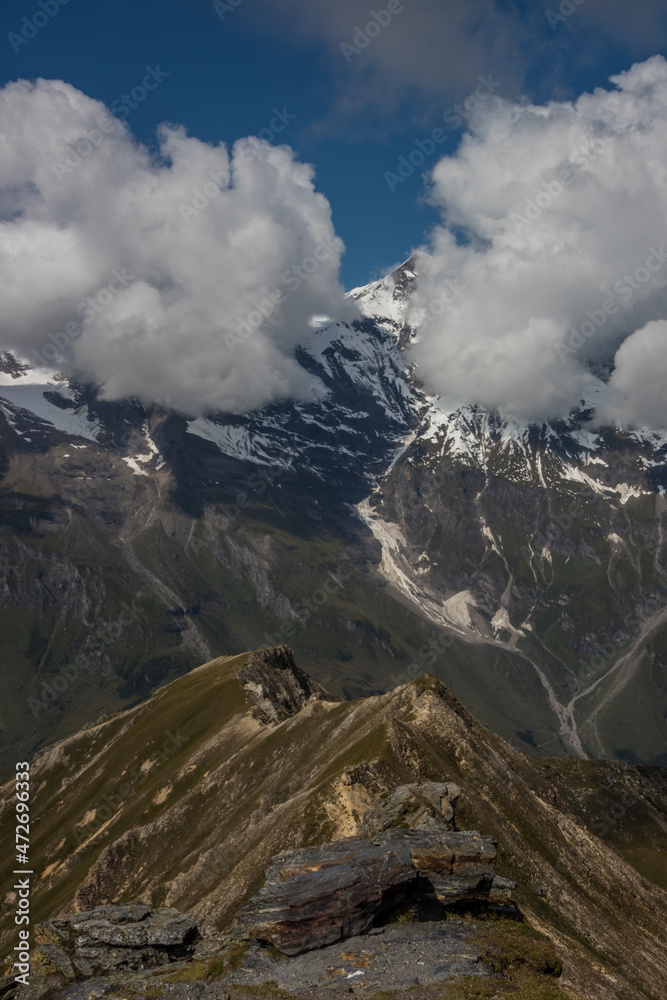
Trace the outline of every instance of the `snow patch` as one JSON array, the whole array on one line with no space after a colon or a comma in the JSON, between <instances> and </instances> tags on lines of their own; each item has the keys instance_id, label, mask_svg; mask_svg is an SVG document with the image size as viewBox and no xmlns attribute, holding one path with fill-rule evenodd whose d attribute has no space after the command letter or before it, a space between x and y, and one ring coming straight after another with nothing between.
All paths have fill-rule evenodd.
<instances>
[{"instance_id":1,"label":"snow patch","mask_svg":"<svg viewBox=\"0 0 667 1000\"><path fill-rule=\"evenodd\" d=\"M450 629L461 635L479 637L471 621L470 608L476 606L474 595L468 589L453 595L443 602L437 594L431 594L421 586L415 577L422 575L412 567L406 555L407 543L398 525L383 520L371 507L368 499L356 506L359 516L369 528L381 546L382 554L379 573L437 626Z\"/></svg>"},{"instance_id":2,"label":"snow patch","mask_svg":"<svg viewBox=\"0 0 667 1000\"><path fill-rule=\"evenodd\" d=\"M500 607L494 616L491 622L492 627L496 633L507 630L517 637L522 637L522 632L514 627L511 623L507 609L503 607Z\"/></svg>"},{"instance_id":3,"label":"snow patch","mask_svg":"<svg viewBox=\"0 0 667 1000\"><path fill-rule=\"evenodd\" d=\"M470 615L470 608L476 606L474 595L469 590L465 590L454 595L444 602L443 607L448 618L453 622L468 630L472 629L472 623Z\"/></svg>"},{"instance_id":4,"label":"snow patch","mask_svg":"<svg viewBox=\"0 0 667 1000\"><path fill-rule=\"evenodd\" d=\"M16 380L11 384L3 384L0 388L0 399L6 404L1 407L10 425L17 433L24 435L35 430L35 422L47 424L59 432L68 436L86 438L95 442L100 428L98 422L89 419L87 407L83 406L76 409L61 409L44 397L44 391L56 391L66 398L72 399L72 393L66 383L47 382L39 383L28 383L25 376Z\"/></svg>"},{"instance_id":5,"label":"snow patch","mask_svg":"<svg viewBox=\"0 0 667 1000\"><path fill-rule=\"evenodd\" d=\"M403 329L407 310L407 300L399 290L391 274L381 280L353 289L347 296L355 301L364 317L371 319L395 333ZM405 270L407 277L412 275Z\"/></svg>"},{"instance_id":6,"label":"snow patch","mask_svg":"<svg viewBox=\"0 0 667 1000\"><path fill-rule=\"evenodd\" d=\"M123 457L122 461L126 462L132 470L135 475L148 476L148 472L140 467L138 463L134 458L130 457Z\"/></svg>"},{"instance_id":7,"label":"snow patch","mask_svg":"<svg viewBox=\"0 0 667 1000\"><path fill-rule=\"evenodd\" d=\"M187 432L215 444L223 453L243 461L276 466L290 470L297 453L293 448L288 448L286 441L280 452L276 452L276 438L258 431L252 431L248 426L234 426L219 423L208 418L198 418L187 423Z\"/></svg>"},{"instance_id":8,"label":"snow patch","mask_svg":"<svg viewBox=\"0 0 667 1000\"><path fill-rule=\"evenodd\" d=\"M148 476L148 472L140 468L140 465L147 465L157 456L161 459L156 468L160 468L166 463L161 458L158 448L151 436L148 429L148 425L144 424L144 433L148 449L148 451L134 456L129 456L122 459L133 471L135 475L139 475Z\"/></svg>"},{"instance_id":9,"label":"snow patch","mask_svg":"<svg viewBox=\"0 0 667 1000\"><path fill-rule=\"evenodd\" d=\"M630 486L624 483L616 486L614 491L620 494L620 501L623 506L632 498L637 498L643 495L650 495L648 492L643 490L637 486Z\"/></svg>"}]
</instances>

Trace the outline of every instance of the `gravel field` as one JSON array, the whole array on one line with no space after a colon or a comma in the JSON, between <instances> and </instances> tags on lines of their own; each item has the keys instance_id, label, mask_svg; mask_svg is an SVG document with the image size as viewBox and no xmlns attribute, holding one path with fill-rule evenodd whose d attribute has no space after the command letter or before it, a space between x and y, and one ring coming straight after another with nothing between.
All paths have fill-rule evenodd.
<instances>
[{"instance_id":1,"label":"gravel field","mask_svg":"<svg viewBox=\"0 0 667 1000\"><path fill-rule=\"evenodd\" d=\"M479 958L479 950L469 940L475 933L476 925L451 917L445 921L417 923L398 923L381 928L382 932L359 936L289 959L276 961L264 950L254 949L247 954L243 969L223 981L230 985L250 985L273 981L282 989L296 993L314 989L340 991L342 984L363 987L369 992L391 989L403 989L470 975L490 976L492 971Z\"/></svg>"}]
</instances>

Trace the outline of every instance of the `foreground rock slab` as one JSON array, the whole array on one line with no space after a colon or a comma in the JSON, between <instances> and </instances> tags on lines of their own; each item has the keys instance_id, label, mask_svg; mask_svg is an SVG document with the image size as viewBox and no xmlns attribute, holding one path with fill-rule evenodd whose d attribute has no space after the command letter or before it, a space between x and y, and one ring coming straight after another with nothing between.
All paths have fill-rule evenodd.
<instances>
[{"instance_id":1,"label":"foreground rock slab","mask_svg":"<svg viewBox=\"0 0 667 1000\"><path fill-rule=\"evenodd\" d=\"M111 974L126 969L138 969L164 965L192 957L198 933L197 922L173 908L154 909L134 903L125 905L106 905L66 918L56 919L37 925L35 929L36 957L43 971L56 973L71 979Z\"/></svg>"},{"instance_id":2,"label":"foreground rock slab","mask_svg":"<svg viewBox=\"0 0 667 1000\"><path fill-rule=\"evenodd\" d=\"M351 838L319 847L287 851L275 857L273 866L267 871L265 887L238 913L237 929L252 939L272 944L282 953L292 956L364 933L386 921L401 905L414 904L437 911L457 904L487 901L494 886L496 846L493 840L476 832L421 831L390 829L368 839Z\"/></svg>"}]
</instances>

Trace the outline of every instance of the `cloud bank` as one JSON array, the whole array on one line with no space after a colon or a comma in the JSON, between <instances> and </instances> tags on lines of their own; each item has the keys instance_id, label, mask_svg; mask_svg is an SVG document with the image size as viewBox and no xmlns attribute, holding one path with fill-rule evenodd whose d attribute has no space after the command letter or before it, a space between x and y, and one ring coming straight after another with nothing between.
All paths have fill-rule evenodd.
<instances>
[{"instance_id":1,"label":"cloud bank","mask_svg":"<svg viewBox=\"0 0 667 1000\"><path fill-rule=\"evenodd\" d=\"M210 410L241 412L283 397L306 395L307 378L292 357L295 346L306 338L313 314L352 318L352 304L345 300L338 278L343 245L333 230L329 202L314 189L311 168L295 161L291 150L251 138L237 142L230 155L224 145L210 146L186 135L182 128L164 125L159 131L157 151L149 151L101 104L62 81L13 82L0 91L0 342L29 360L82 374L100 384L103 399L135 397L145 403L157 401L191 415Z\"/></svg>"},{"instance_id":2,"label":"cloud bank","mask_svg":"<svg viewBox=\"0 0 667 1000\"><path fill-rule=\"evenodd\" d=\"M306 396L308 378L294 360L294 348L309 336L311 317L326 314L350 321L355 314L338 281L342 244L334 233L328 201L314 190L311 168L295 161L292 150L249 138L228 149L204 144L173 125L159 129L157 150L147 150L103 105L59 80L11 83L0 92L0 341L29 360L93 379L107 400L135 397L196 415L208 411L244 412L281 398ZM540 106L493 97L478 108L456 154L441 160L431 175L431 197L444 216L428 247L418 251L419 286L408 319L420 332L413 354L429 389L461 402L476 402L520 420L547 420L565 415L606 379L608 392L598 402L599 420L667 427L667 61L656 57L612 78L613 89Z\"/></svg>"},{"instance_id":3,"label":"cloud bank","mask_svg":"<svg viewBox=\"0 0 667 1000\"><path fill-rule=\"evenodd\" d=\"M372 6L364 0L321 0L316 5L310 0L262 0L245 10L259 30L284 33L291 45L300 40L323 42L328 56L327 66L334 79L332 111L322 126L326 131L341 130L346 136L369 130L383 127L374 114L396 116L400 126L428 123L437 109L441 112L455 100L463 100L476 85L478 75L499 74L506 94L514 97L524 83L525 61L522 54L530 36L527 25L500 0L478 0L473 6L466 0L383 0Z\"/></svg>"},{"instance_id":4,"label":"cloud bank","mask_svg":"<svg viewBox=\"0 0 667 1000\"><path fill-rule=\"evenodd\" d=\"M667 68L664 58L657 56L610 79L615 88L582 95L578 100L538 106L493 98L478 110L456 154L440 161L432 173L431 198L442 210L443 224L435 230L429 249L418 252L419 291L409 318L421 331L414 353L430 390L463 401L476 402L518 419L541 420L566 415L594 387L596 374L610 375L607 398L601 411L607 420L667 427Z\"/></svg>"},{"instance_id":5,"label":"cloud bank","mask_svg":"<svg viewBox=\"0 0 667 1000\"><path fill-rule=\"evenodd\" d=\"M630 6L626 0L550 0L543 4L528 4L519 0L398 0L380 0L372 5L365 0L259 0L244 6L242 16L274 38L281 33L288 45L320 43L326 52L326 69L331 72L332 112L321 125L323 130L339 129L345 136L363 136L384 129L416 128L431 131L432 121L454 102L460 102L476 88L478 75L501 79L505 99L515 98L537 84L560 98L570 98L579 72L589 73L591 64L603 61L611 51L627 65L663 49L667 40L667 17L663 0L637 0Z\"/></svg>"}]
</instances>

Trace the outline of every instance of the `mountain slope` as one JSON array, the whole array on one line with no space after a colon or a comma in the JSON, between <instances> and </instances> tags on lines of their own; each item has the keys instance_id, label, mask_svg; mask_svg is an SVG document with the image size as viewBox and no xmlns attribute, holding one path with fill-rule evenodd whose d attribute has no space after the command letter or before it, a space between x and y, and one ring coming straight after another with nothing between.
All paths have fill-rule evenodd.
<instances>
[{"instance_id":1,"label":"mountain slope","mask_svg":"<svg viewBox=\"0 0 667 1000\"><path fill-rule=\"evenodd\" d=\"M390 690L427 669L435 671L477 716L528 752L665 763L664 723L667 716L666 549L667 434L595 427L593 407L606 390L604 381L576 413L553 425L519 426L469 404L428 397L410 361L409 345L420 333L408 325L410 298L418 278L412 260L382 281L352 292L363 319L321 327L298 352L298 361L310 376L311 396L242 415L219 414L188 421L164 405L147 410L135 402L102 403L93 389L21 365L7 355L0 366L0 627L4 639L0 665L7 701L0 713L4 765L109 710L126 706L214 653L289 641L313 675L342 695Z\"/></svg>"},{"instance_id":2,"label":"mountain slope","mask_svg":"<svg viewBox=\"0 0 667 1000\"><path fill-rule=\"evenodd\" d=\"M92 726L43 752L32 764L32 812L38 819L32 845L33 868L41 875L31 894L35 921L67 910L75 900L81 910L102 902L136 899L153 905L170 904L208 923L224 927L240 904L258 889L271 856L282 850L358 833L363 812L378 793L408 782L453 780L463 789L456 824L493 836L500 844L498 872L517 881L516 902L531 922L557 944L574 997L659 1000L667 972L664 925L667 894L639 874L570 812L559 788L546 777L543 769L480 725L436 678L425 676L387 695L343 703L299 696L281 723L265 724L252 714L263 684L242 679L250 655L213 660L163 689L142 705ZM2 788L0 822L7 833L13 821L12 784ZM3 905L3 948L12 942L12 893ZM284 654L279 650L264 658L269 673Z\"/></svg>"}]
</instances>

